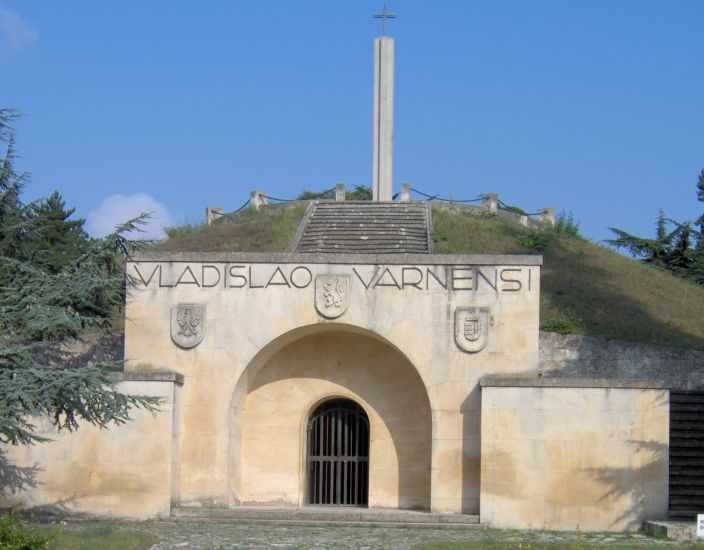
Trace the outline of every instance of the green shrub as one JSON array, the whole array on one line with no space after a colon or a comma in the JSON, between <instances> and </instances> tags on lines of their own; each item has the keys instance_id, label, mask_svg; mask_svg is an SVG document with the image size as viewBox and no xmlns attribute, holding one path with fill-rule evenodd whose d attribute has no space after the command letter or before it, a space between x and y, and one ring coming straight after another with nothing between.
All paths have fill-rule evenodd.
<instances>
[{"instance_id":1,"label":"green shrub","mask_svg":"<svg viewBox=\"0 0 704 550\"><path fill-rule=\"evenodd\" d=\"M579 324L580 320L570 313L561 313L555 316L547 318L540 321L540 329L547 332L552 332L562 334L571 334L575 332L575 328Z\"/></svg>"},{"instance_id":2,"label":"green shrub","mask_svg":"<svg viewBox=\"0 0 704 550\"><path fill-rule=\"evenodd\" d=\"M16 511L13 510L0 516L0 550L40 550L48 548L49 542L56 537L56 533L52 532L48 533L40 533L26 521L22 519Z\"/></svg>"},{"instance_id":3,"label":"green shrub","mask_svg":"<svg viewBox=\"0 0 704 550\"><path fill-rule=\"evenodd\" d=\"M575 220L572 211L566 212L563 208L556 216L552 229L555 233L568 236L577 237L581 236L579 228L580 223Z\"/></svg>"},{"instance_id":4,"label":"green shrub","mask_svg":"<svg viewBox=\"0 0 704 550\"><path fill-rule=\"evenodd\" d=\"M542 230L537 230L533 229L526 233L521 233L516 236L516 240L517 244L530 249L542 252L547 248L551 240L551 236Z\"/></svg>"},{"instance_id":5,"label":"green shrub","mask_svg":"<svg viewBox=\"0 0 704 550\"><path fill-rule=\"evenodd\" d=\"M318 191L314 191L306 189L297 196L296 195L296 200L302 200L325 199L329 200L335 198L335 189L329 189L322 192Z\"/></svg>"}]
</instances>

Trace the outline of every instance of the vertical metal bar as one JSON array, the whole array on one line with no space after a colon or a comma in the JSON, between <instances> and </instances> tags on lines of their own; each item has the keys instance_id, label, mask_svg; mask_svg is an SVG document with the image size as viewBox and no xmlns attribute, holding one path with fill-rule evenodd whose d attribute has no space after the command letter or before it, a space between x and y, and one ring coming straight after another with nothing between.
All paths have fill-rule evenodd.
<instances>
[{"instance_id":1,"label":"vertical metal bar","mask_svg":"<svg viewBox=\"0 0 704 550\"><path fill-rule=\"evenodd\" d=\"M339 491L342 489L342 477L341 479L342 472L340 456L342 453L342 416L344 412L340 406L337 410L337 438L336 442L337 444L335 461L337 465L335 480L335 504L340 504L342 501L342 496Z\"/></svg>"},{"instance_id":2,"label":"vertical metal bar","mask_svg":"<svg viewBox=\"0 0 704 550\"><path fill-rule=\"evenodd\" d=\"M318 449L318 456L322 456L323 452L323 434L324 416L322 415L317 418L318 426ZM323 478L322 461L318 458L318 492L316 502L318 504L322 504L322 496Z\"/></svg>"}]
</instances>

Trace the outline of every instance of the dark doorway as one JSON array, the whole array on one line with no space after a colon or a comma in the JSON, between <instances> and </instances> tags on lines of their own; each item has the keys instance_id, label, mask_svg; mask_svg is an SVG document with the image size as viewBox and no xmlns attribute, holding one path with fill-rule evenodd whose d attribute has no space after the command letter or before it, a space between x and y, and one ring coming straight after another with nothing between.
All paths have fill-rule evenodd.
<instances>
[{"instance_id":1,"label":"dark doorway","mask_svg":"<svg viewBox=\"0 0 704 550\"><path fill-rule=\"evenodd\" d=\"M308 448L307 458L308 466L308 503L314 505L366 506L368 502L369 456L369 423L367 415L357 403L347 399L333 399L322 404L314 410L309 421L307 434Z\"/></svg>"},{"instance_id":2,"label":"dark doorway","mask_svg":"<svg viewBox=\"0 0 704 550\"><path fill-rule=\"evenodd\" d=\"M670 391L670 434L669 457L669 516L674 519L694 521L698 513L704 510L704 392Z\"/></svg>"}]
</instances>

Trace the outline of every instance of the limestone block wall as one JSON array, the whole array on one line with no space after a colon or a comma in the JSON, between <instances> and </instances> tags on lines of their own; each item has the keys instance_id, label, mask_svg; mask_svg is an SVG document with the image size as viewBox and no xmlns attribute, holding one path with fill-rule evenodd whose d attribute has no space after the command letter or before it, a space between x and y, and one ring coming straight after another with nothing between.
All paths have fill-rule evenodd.
<instances>
[{"instance_id":1,"label":"limestone block wall","mask_svg":"<svg viewBox=\"0 0 704 550\"><path fill-rule=\"evenodd\" d=\"M537 371L546 377L575 378L601 378L656 379L664 381L671 390L704 391L704 350L693 350L579 335L565 335L541 331L539 338L539 365ZM95 334L83 336L81 342L73 342L62 350L62 365L69 366L102 360L122 360L124 353L124 333L117 332L109 334Z\"/></svg>"},{"instance_id":2,"label":"limestone block wall","mask_svg":"<svg viewBox=\"0 0 704 550\"><path fill-rule=\"evenodd\" d=\"M704 350L690 350L601 338L540 332L540 370L544 376L567 378L609 378L632 379L656 379L664 381L671 390L704 391Z\"/></svg>"},{"instance_id":3,"label":"limestone block wall","mask_svg":"<svg viewBox=\"0 0 704 550\"><path fill-rule=\"evenodd\" d=\"M643 520L667 518L668 499L669 392L655 381L543 380L494 380L482 380L482 438L480 514L482 523L504 528L538 528L562 530L600 530L619 531L640 529Z\"/></svg>"},{"instance_id":4,"label":"limestone block wall","mask_svg":"<svg viewBox=\"0 0 704 550\"><path fill-rule=\"evenodd\" d=\"M81 425L76 432L57 432L45 420L37 419L41 434L53 441L27 446L3 446L2 451L9 467L3 469L3 493L1 499L2 505L40 506L49 511L140 519L169 515L171 502L177 492L178 452L178 435L175 430L174 414L178 407L180 383L176 378L163 375L151 380L133 380L121 382L118 387L123 393L159 396L163 401L159 413L135 409L131 414L132 420L122 425L102 429L89 425ZM27 481L21 487L17 485L21 476Z\"/></svg>"},{"instance_id":5,"label":"limestone block wall","mask_svg":"<svg viewBox=\"0 0 704 550\"><path fill-rule=\"evenodd\" d=\"M537 371L538 361L538 321L541 257L531 256L340 255L225 253L192 254L146 253L126 265L132 284L128 289L125 332L126 373L174 371L186 377L181 395L179 505L225 507L256 500L275 502L279 496L253 495L247 484L247 454L251 448L244 419L259 371L265 372L271 358L296 341L319 334L327 338L341 331L356 336L360 352L370 337L399 352L415 370L424 385L431 411L430 508L437 512L479 513L480 411L478 380L484 377ZM185 303L202 309L202 341L193 347L181 346L175 341L174 314ZM467 311L487 313L480 323L488 336L481 351L468 351L460 346L473 326L460 315ZM323 284L333 278L344 287L344 299L326 309ZM375 502L386 504L397 501L416 508L419 501L401 496L388 493ZM349 379L334 383L366 400ZM311 368L324 372L327 367L322 357L311 357ZM296 491L289 483L281 492L287 501ZM394 484L393 470L387 469L390 477L378 486ZM296 373L292 373L288 385L295 389ZM393 395L393 383L387 383L383 389ZM384 378L384 366L378 365L375 371ZM317 384L313 392L331 391ZM388 428L393 420L382 419Z\"/></svg>"}]
</instances>

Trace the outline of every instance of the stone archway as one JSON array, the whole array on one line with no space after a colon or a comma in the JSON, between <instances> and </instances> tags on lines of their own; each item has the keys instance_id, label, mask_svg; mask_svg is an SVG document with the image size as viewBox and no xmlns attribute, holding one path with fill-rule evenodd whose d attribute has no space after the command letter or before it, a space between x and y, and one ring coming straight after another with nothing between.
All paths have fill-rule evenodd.
<instances>
[{"instance_id":1,"label":"stone archway","mask_svg":"<svg viewBox=\"0 0 704 550\"><path fill-rule=\"evenodd\" d=\"M370 442L368 503L370 507L413 509L430 509L430 475L432 423L430 406L426 389L415 368L402 353L377 336L360 329L349 330L326 323L322 332L303 335L270 354L245 377L233 399L231 443L231 479L234 504L256 505L304 505L308 504L307 439L308 421L317 406L333 398L351 399L368 413Z\"/></svg>"}]
</instances>

